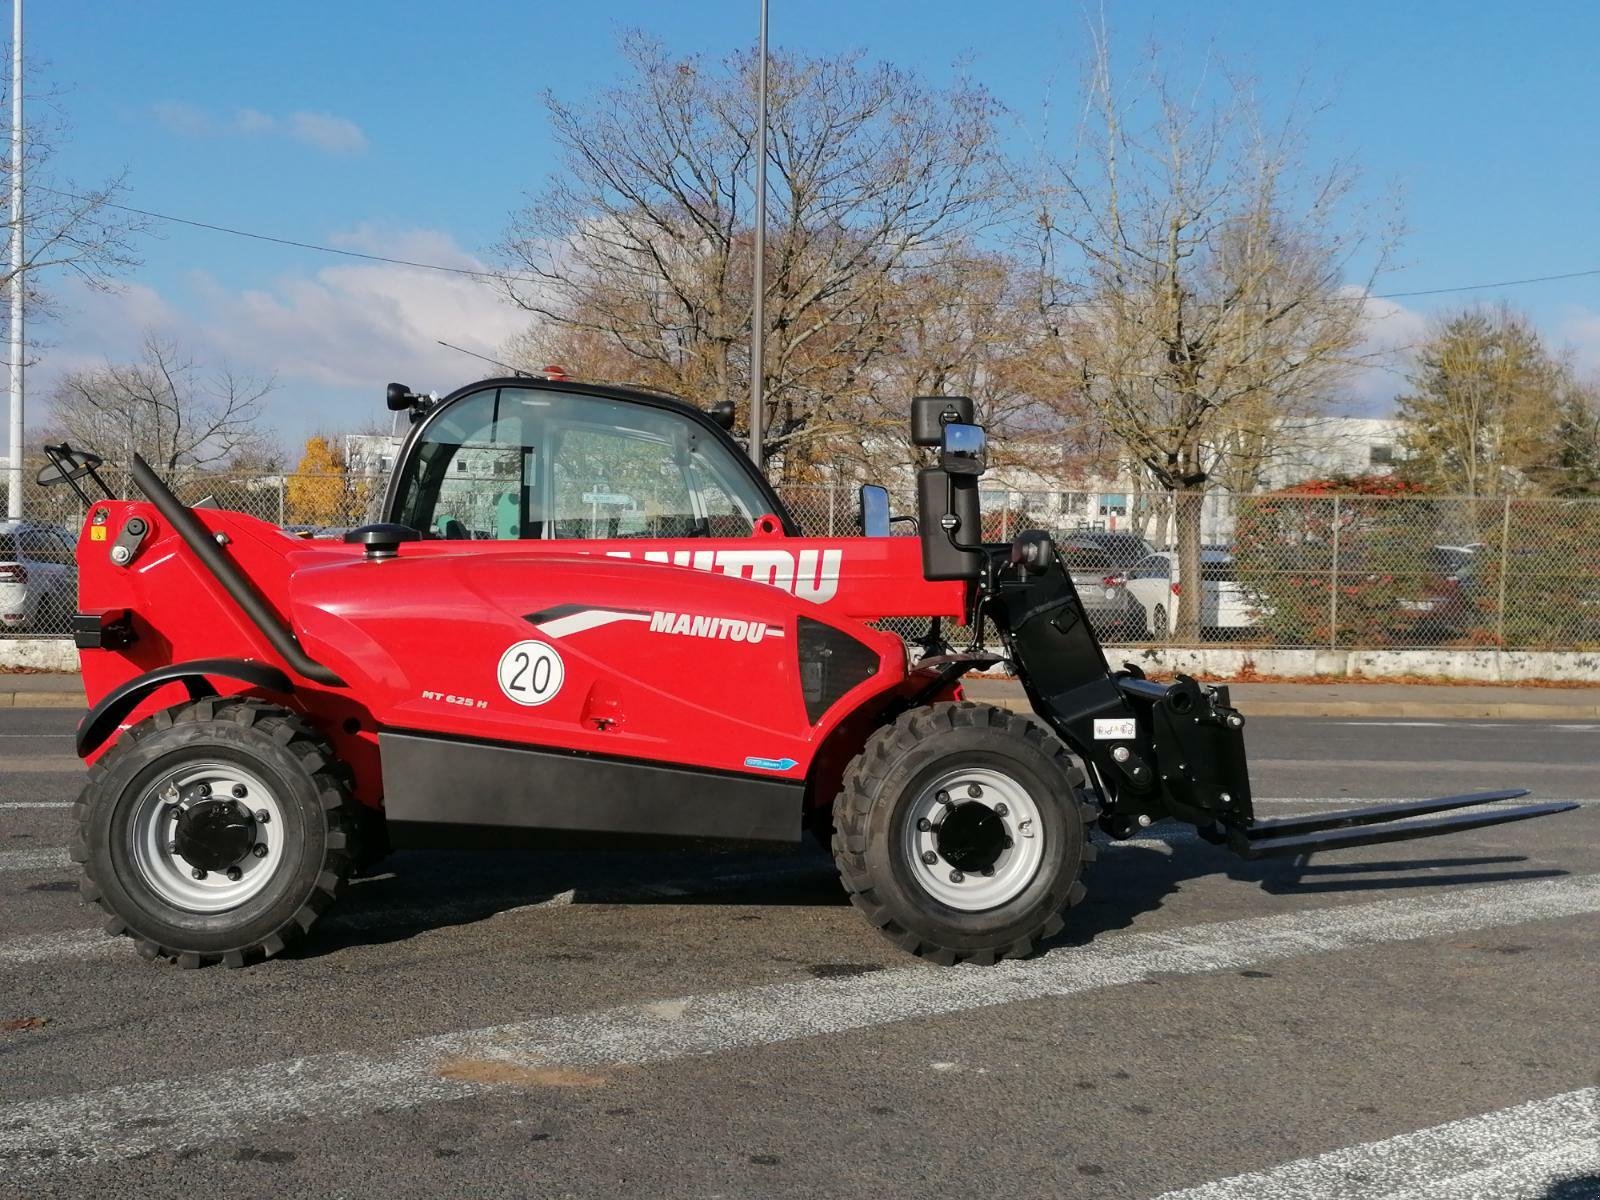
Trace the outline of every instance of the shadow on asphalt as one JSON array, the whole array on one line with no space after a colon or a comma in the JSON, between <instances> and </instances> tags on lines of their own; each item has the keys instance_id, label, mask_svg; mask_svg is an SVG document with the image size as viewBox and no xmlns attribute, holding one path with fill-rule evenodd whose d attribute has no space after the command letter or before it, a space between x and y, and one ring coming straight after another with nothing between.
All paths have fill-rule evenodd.
<instances>
[{"instance_id":1,"label":"shadow on asphalt","mask_svg":"<svg viewBox=\"0 0 1600 1200\"><path fill-rule=\"evenodd\" d=\"M1554 1183L1538 1200L1600 1200L1600 1174L1589 1174Z\"/></svg>"},{"instance_id":2,"label":"shadow on asphalt","mask_svg":"<svg viewBox=\"0 0 1600 1200\"><path fill-rule=\"evenodd\" d=\"M400 851L369 876L355 880L342 900L292 954L314 958L350 946L395 943L431 930L478 923L514 909L535 905L638 904L829 907L847 904L829 857L809 847L792 853L711 853L702 851L585 853L481 851ZM1130 927L1141 914L1158 909L1188 881L1221 875L1275 895L1320 894L1513 882L1566 875L1561 869L1512 869L1524 856L1433 856L1375 861L1239 860L1220 848L1188 842L1168 848L1133 842L1105 846L1087 878L1089 896L1051 946L1081 944L1100 934Z\"/></svg>"}]
</instances>

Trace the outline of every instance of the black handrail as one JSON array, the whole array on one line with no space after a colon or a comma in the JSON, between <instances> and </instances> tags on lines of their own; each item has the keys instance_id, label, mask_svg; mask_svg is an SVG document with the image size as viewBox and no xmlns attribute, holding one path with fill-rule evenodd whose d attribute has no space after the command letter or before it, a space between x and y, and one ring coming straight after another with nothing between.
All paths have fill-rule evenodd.
<instances>
[{"instance_id":1,"label":"black handrail","mask_svg":"<svg viewBox=\"0 0 1600 1200\"><path fill-rule=\"evenodd\" d=\"M140 455L133 454L131 464L132 479L243 612L290 667L304 677L330 686L345 687L345 681L327 667L308 656L299 644L295 635L266 601L250 580L224 552L191 509L183 505Z\"/></svg>"}]
</instances>

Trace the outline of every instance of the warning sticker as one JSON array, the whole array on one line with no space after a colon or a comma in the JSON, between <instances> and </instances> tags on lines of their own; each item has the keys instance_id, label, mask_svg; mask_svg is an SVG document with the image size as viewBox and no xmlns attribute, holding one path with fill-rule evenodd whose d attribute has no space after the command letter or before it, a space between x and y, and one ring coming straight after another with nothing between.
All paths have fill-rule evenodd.
<instances>
[{"instance_id":1,"label":"warning sticker","mask_svg":"<svg viewBox=\"0 0 1600 1200\"><path fill-rule=\"evenodd\" d=\"M1136 722L1134 718L1096 718L1093 725L1093 735L1095 740L1132 740L1136 738Z\"/></svg>"}]
</instances>

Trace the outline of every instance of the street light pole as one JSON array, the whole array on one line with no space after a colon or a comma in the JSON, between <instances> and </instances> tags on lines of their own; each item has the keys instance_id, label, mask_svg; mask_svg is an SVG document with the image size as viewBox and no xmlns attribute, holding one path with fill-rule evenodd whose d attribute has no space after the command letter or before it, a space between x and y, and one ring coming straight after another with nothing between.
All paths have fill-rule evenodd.
<instances>
[{"instance_id":1,"label":"street light pole","mask_svg":"<svg viewBox=\"0 0 1600 1200\"><path fill-rule=\"evenodd\" d=\"M765 430L764 394L764 298L765 278L767 101L768 51L768 0L760 0L758 88L758 122L756 168L756 200L753 263L751 353L751 396L749 426L749 453L758 470L764 471L763 449Z\"/></svg>"},{"instance_id":2,"label":"street light pole","mask_svg":"<svg viewBox=\"0 0 1600 1200\"><path fill-rule=\"evenodd\" d=\"M10 389L8 517L16 521L22 517L23 462L23 343L23 269L24 265L23 208L23 0L13 0L12 120L10 217L12 222L11 239L10 320Z\"/></svg>"}]
</instances>

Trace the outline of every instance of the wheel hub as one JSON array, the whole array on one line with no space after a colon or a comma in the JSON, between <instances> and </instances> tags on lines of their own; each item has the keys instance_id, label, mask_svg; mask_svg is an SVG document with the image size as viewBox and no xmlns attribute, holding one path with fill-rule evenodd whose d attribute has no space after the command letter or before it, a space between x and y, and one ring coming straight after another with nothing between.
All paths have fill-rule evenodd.
<instances>
[{"instance_id":1,"label":"wheel hub","mask_svg":"<svg viewBox=\"0 0 1600 1200\"><path fill-rule=\"evenodd\" d=\"M252 811L233 800L206 799L179 810L173 837L177 853L193 867L205 871L220 871L237 863L252 851L257 841L256 823Z\"/></svg>"},{"instance_id":2,"label":"wheel hub","mask_svg":"<svg viewBox=\"0 0 1600 1200\"><path fill-rule=\"evenodd\" d=\"M965 873L979 873L993 868L1010 842L1003 820L990 806L979 801L969 800L948 808L944 817L933 829L936 852L954 868Z\"/></svg>"},{"instance_id":3,"label":"wheel hub","mask_svg":"<svg viewBox=\"0 0 1600 1200\"><path fill-rule=\"evenodd\" d=\"M976 764L948 771L927 783L904 811L901 840L906 868L918 885L936 901L959 911L981 912L1007 904L1025 892L1037 876L1044 859L1046 836L1039 806L1021 781L997 767Z\"/></svg>"},{"instance_id":4,"label":"wheel hub","mask_svg":"<svg viewBox=\"0 0 1600 1200\"><path fill-rule=\"evenodd\" d=\"M177 762L133 800L126 826L130 861L140 879L163 902L188 913L213 914L237 908L264 890L286 859L285 809L262 774L232 759L198 757Z\"/></svg>"}]
</instances>

